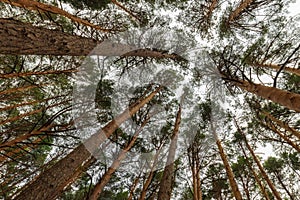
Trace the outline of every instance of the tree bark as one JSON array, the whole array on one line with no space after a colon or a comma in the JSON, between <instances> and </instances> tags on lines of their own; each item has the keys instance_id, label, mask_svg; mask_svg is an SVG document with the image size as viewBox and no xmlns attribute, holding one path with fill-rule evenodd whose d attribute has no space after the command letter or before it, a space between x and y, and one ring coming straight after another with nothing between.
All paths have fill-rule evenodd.
<instances>
[{"instance_id":1,"label":"tree bark","mask_svg":"<svg viewBox=\"0 0 300 200\"><path fill-rule=\"evenodd\" d=\"M211 129L212 133L214 136L219 152L221 158L223 162L226 172L226 173L228 177L229 183L232 190L232 192L236 200L242 200L242 196L240 192L237 184L235 180L235 178L230 165L228 161L226 153L225 153L220 141L216 132L216 130L213 124L215 122L211 122Z\"/></svg>"},{"instance_id":2,"label":"tree bark","mask_svg":"<svg viewBox=\"0 0 300 200\"><path fill-rule=\"evenodd\" d=\"M174 163L175 155L177 147L177 143L179 131L179 128L181 120L181 104L177 113L177 114L173 132L171 139L171 143L169 149L166 165L164 169L162 180L161 179L158 195L158 199L163 200L170 200L172 192L172 182L174 179Z\"/></svg>"},{"instance_id":3,"label":"tree bark","mask_svg":"<svg viewBox=\"0 0 300 200\"><path fill-rule=\"evenodd\" d=\"M113 162L112 164L101 178L101 179L95 186L93 190L90 195L89 200L97 200L103 190L105 186L109 181L111 177L119 167L122 161L123 160L124 160L128 151L132 148L136 141L140 132L141 132L143 127L145 126L148 121L149 120L145 120L140 127L133 136L131 140L121 151L118 156Z\"/></svg>"},{"instance_id":4,"label":"tree bark","mask_svg":"<svg viewBox=\"0 0 300 200\"><path fill-rule=\"evenodd\" d=\"M99 41L92 39L69 34L57 30L53 30L34 26L33 25L12 19L6 19L0 18L0 54L17 55L35 55L76 56L98 55L101 56L122 56L127 57L131 56L144 57L149 57L161 59L165 59L166 58L182 60L183 58L176 54L171 54L158 50L142 49L124 44L118 43L114 43L111 41Z\"/></svg>"},{"instance_id":5,"label":"tree bark","mask_svg":"<svg viewBox=\"0 0 300 200\"><path fill-rule=\"evenodd\" d=\"M88 55L100 42L93 39L85 38L69 34L56 30L52 30L44 28L33 26L30 24L11 19L0 19L0 53L4 54L19 55L60 55L79 56Z\"/></svg>"},{"instance_id":6,"label":"tree bark","mask_svg":"<svg viewBox=\"0 0 300 200\"><path fill-rule=\"evenodd\" d=\"M83 25L88 26L97 30L99 30L103 32L110 32L114 30L110 29L107 29L97 25L91 23L78 17L67 12L55 6L45 4L37 1L29 0L0 0L0 2L3 2L15 6L28 9L28 10L32 10L40 12L49 12L51 13L60 15L68 18L75 22Z\"/></svg>"},{"instance_id":7,"label":"tree bark","mask_svg":"<svg viewBox=\"0 0 300 200\"><path fill-rule=\"evenodd\" d=\"M249 150L254 160L259 168L261 173L263 177L267 182L267 183L272 191L277 200L282 200L282 199L279 193L275 187L273 183L270 179L266 172L265 171L259 160L256 156L254 152L249 144L246 139L245 137L244 140L244 141L248 150ZM242 130L239 130L240 134L241 133L240 131ZM244 133L243 135L245 136Z\"/></svg>"},{"instance_id":8,"label":"tree bark","mask_svg":"<svg viewBox=\"0 0 300 200\"><path fill-rule=\"evenodd\" d=\"M159 87L146 97L141 99L132 106L131 106L100 130L100 132L93 135L84 143L80 145L71 152L69 154L47 170L43 172L31 183L26 185L22 191L14 198L17 200L36 200L34 199L52 200L58 197L62 192L66 186L66 184L69 184L76 171L83 166L84 163L92 156L91 151L95 150L105 139L111 136L111 135L119 126L121 124L129 118L152 99L163 87ZM86 147L90 147L89 151Z\"/></svg>"},{"instance_id":9,"label":"tree bark","mask_svg":"<svg viewBox=\"0 0 300 200\"><path fill-rule=\"evenodd\" d=\"M239 5L239 6L234 9L230 14L228 20L229 22L233 21L240 16L240 15L244 10L245 9L255 0L242 0Z\"/></svg>"},{"instance_id":10,"label":"tree bark","mask_svg":"<svg viewBox=\"0 0 300 200\"><path fill-rule=\"evenodd\" d=\"M270 112L263 111L260 112L263 114L272 121L276 123L279 126L287 131L289 131L291 133L300 140L300 132L295 129L291 127L286 123L278 119L269 113Z\"/></svg>"},{"instance_id":11,"label":"tree bark","mask_svg":"<svg viewBox=\"0 0 300 200\"><path fill-rule=\"evenodd\" d=\"M277 71L281 69L282 68L278 65L274 64L269 63L271 64L254 63L250 64L257 67L259 67L268 68L277 70ZM298 76L300 76L300 69L293 68L289 67L284 67L284 69L283 70L290 73L294 74Z\"/></svg>"},{"instance_id":12,"label":"tree bark","mask_svg":"<svg viewBox=\"0 0 300 200\"><path fill-rule=\"evenodd\" d=\"M232 83L241 88L247 91L257 95L265 99L271 100L272 102L277 103L281 105L297 112L300 112L300 94L293 93L276 88L248 82L247 81L239 80L235 80L237 81L232 81Z\"/></svg>"},{"instance_id":13,"label":"tree bark","mask_svg":"<svg viewBox=\"0 0 300 200\"><path fill-rule=\"evenodd\" d=\"M154 170L156 166L158 161L159 155L161 151L162 143L161 145L154 156L154 159L148 176L147 177L147 178L144 184L143 183L143 187L139 198L137 199L140 200L144 200L146 197L146 193L149 186L152 181L154 174Z\"/></svg>"}]
</instances>

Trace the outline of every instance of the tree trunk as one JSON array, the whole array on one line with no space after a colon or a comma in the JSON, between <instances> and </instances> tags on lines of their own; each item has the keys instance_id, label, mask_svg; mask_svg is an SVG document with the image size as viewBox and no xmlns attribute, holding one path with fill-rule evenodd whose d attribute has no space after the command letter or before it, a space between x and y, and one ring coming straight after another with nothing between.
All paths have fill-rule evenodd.
<instances>
[{"instance_id":1,"label":"tree trunk","mask_svg":"<svg viewBox=\"0 0 300 200\"><path fill-rule=\"evenodd\" d=\"M281 105L297 112L300 112L300 94L293 93L276 88L253 83L250 83L246 81L240 80L235 80L237 81L232 81L232 83L241 88L247 91L257 95L265 99L271 100L272 102L277 103Z\"/></svg>"},{"instance_id":2,"label":"tree trunk","mask_svg":"<svg viewBox=\"0 0 300 200\"><path fill-rule=\"evenodd\" d=\"M279 182L283 188L287 193L291 200L295 200L293 196L287 188L283 182L279 174L277 173L275 173L275 175Z\"/></svg>"},{"instance_id":3,"label":"tree trunk","mask_svg":"<svg viewBox=\"0 0 300 200\"><path fill-rule=\"evenodd\" d=\"M146 193L149 186L152 181L154 174L155 170L154 170L156 166L158 161L159 155L161 151L162 143L161 145L154 156L154 159L148 176L147 177L147 178L143 186L140 196L138 200L144 200L146 197Z\"/></svg>"},{"instance_id":4,"label":"tree trunk","mask_svg":"<svg viewBox=\"0 0 300 200\"><path fill-rule=\"evenodd\" d=\"M77 72L80 70L76 69L67 69L65 70L56 70L40 71L24 72L13 73L5 74L0 74L0 78L9 78L22 77L36 75L40 75L57 74L61 74Z\"/></svg>"},{"instance_id":5,"label":"tree trunk","mask_svg":"<svg viewBox=\"0 0 300 200\"><path fill-rule=\"evenodd\" d=\"M289 137L280 132L280 130L279 130L270 122L266 122L266 124L265 124L262 122L261 121L262 124L270 129L275 133L281 138L294 148L296 150L300 153L300 149L299 145L295 144Z\"/></svg>"},{"instance_id":6,"label":"tree trunk","mask_svg":"<svg viewBox=\"0 0 300 200\"><path fill-rule=\"evenodd\" d=\"M263 114L269 119L274 122L282 128L291 133L300 140L300 132L295 129L291 127L286 123L278 119L272 115L268 112L264 111L260 112Z\"/></svg>"},{"instance_id":7,"label":"tree trunk","mask_svg":"<svg viewBox=\"0 0 300 200\"><path fill-rule=\"evenodd\" d=\"M134 192L139 180L141 176L141 173L134 181L131 187L130 188L129 196L128 196L127 200L132 200L133 198ZM142 170L141 171L142 173Z\"/></svg>"},{"instance_id":8,"label":"tree trunk","mask_svg":"<svg viewBox=\"0 0 300 200\"><path fill-rule=\"evenodd\" d=\"M223 162L230 185L233 194L236 200L242 200L242 196L240 192L237 184L235 180L235 178L230 165L228 161L226 153L225 153L220 141L216 132L216 130L213 124L215 122L211 122L211 127L212 133L214 136L219 152L221 158Z\"/></svg>"},{"instance_id":9,"label":"tree trunk","mask_svg":"<svg viewBox=\"0 0 300 200\"><path fill-rule=\"evenodd\" d=\"M99 42L93 39L85 38L69 34L56 30L52 30L34 26L30 24L11 19L0 19L0 53L4 54L21 55L64 55L77 56L88 55L96 46Z\"/></svg>"},{"instance_id":10,"label":"tree trunk","mask_svg":"<svg viewBox=\"0 0 300 200\"><path fill-rule=\"evenodd\" d=\"M179 132L179 128L181 120L181 108L182 104L181 104L177 113L176 119L173 132L171 139L171 143L169 149L166 165L164 169L162 180L161 179L158 195L158 199L163 200L170 200L172 192L172 180L174 180L174 162L177 145L178 136Z\"/></svg>"},{"instance_id":11,"label":"tree trunk","mask_svg":"<svg viewBox=\"0 0 300 200\"><path fill-rule=\"evenodd\" d=\"M267 68L274 69L278 71L278 69L279 71L281 67L275 64L269 64L255 63L251 63L252 66ZM290 73L294 74L298 76L300 76L300 69L293 68L289 67L284 67L284 69L283 70Z\"/></svg>"},{"instance_id":12,"label":"tree trunk","mask_svg":"<svg viewBox=\"0 0 300 200\"><path fill-rule=\"evenodd\" d=\"M112 164L101 178L101 179L95 186L93 190L90 195L89 200L97 200L103 190L105 186L109 181L111 177L119 167L122 161L123 160L124 160L128 151L132 148L136 141L140 132L141 132L143 127L145 126L148 121L149 120L145 120L140 127L133 136L131 140L121 151L118 156L113 162Z\"/></svg>"},{"instance_id":13,"label":"tree trunk","mask_svg":"<svg viewBox=\"0 0 300 200\"><path fill-rule=\"evenodd\" d=\"M240 14L255 0L242 0L239 5L239 6L234 9L231 13L228 19L229 22L233 21L240 16Z\"/></svg>"},{"instance_id":14,"label":"tree trunk","mask_svg":"<svg viewBox=\"0 0 300 200\"><path fill-rule=\"evenodd\" d=\"M129 118L152 99L163 87L159 87L146 97L141 99L132 106L131 106L100 130L100 132L93 135L84 143L80 145L76 148L64 158L59 161L54 165L47 170L43 172L31 183L26 185L22 191L16 196L15 200L36 200L34 199L52 200L56 198L61 194L64 189L66 185L70 183L70 179L73 177L75 172L92 156L91 151L95 150L105 139L111 136L111 135L119 126L121 124ZM89 146L90 151L85 148Z\"/></svg>"},{"instance_id":15,"label":"tree trunk","mask_svg":"<svg viewBox=\"0 0 300 200\"><path fill-rule=\"evenodd\" d=\"M254 160L259 168L261 173L263 177L267 182L274 195L278 200L282 200L282 198L281 198L279 193L276 189L273 183L268 176L264 169L259 160L256 156L250 145L248 143L245 137L244 140L247 148L250 152Z\"/></svg>"},{"instance_id":16,"label":"tree trunk","mask_svg":"<svg viewBox=\"0 0 300 200\"><path fill-rule=\"evenodd\" d=\"M124 44L115 43L108 41L98 41L90 38L86 38L65 33L57 30L53 30L34 26L33 25L12 19L6 19L0 18L0 54L21 55L50 55L85 56L89 55L110 56L122 56L127 57L132 56L157 58L164 59L166 58L182 60L183 58L176 54L171 54L158 50L142 49Z\"/></svg>"},{"instance_id":17,"label":"tree trunk","mask_svg":"<svg viewBox=\"0 0 300 200\"><path fill-rule=\"evenodd\" d=\"M263 196L264 196L266 200L270 200L270 198L266 190L265 189L265 188L257 174L251 165L251 162L250 164L246 153L244 147L243 147L241 142L239 142L239 146L240 146L244 155L245 156L247 165L254 176L256 183L258 183L258 184Z\"/></svg>"},{"instance_id":18,"label":"tree trunk","mask_svg":"<svg viewBox=\"0 0 300 200\"><path fill-rule=\"evenodd\" d=\"M106 29L97 25L91 23L78 17L67 12L55 6L45 4L37 1L29 0L0 0L0 2L2 2L10 4L14 6L15 6L28 9L28 10L32 10L40 12L48 12L66 17L70 19L74 22L87 26L88 26L97 30L99 30L103 32L110 32L113 30L111 29Z\"/></svg>"}]
</instances>

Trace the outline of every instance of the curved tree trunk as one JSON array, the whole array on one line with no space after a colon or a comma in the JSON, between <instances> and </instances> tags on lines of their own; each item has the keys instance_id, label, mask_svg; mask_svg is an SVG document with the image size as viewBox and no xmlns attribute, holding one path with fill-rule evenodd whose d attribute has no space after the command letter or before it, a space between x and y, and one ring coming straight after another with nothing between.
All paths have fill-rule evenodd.
<instances>
[{"instance_id":1,"label":"curved tree trunk","mask_svg":"<svg viewBox=\"0 0 300 200\"><path fill-rule=\"evenodd\" d=\"M181 120L181 104L177 113L176 119L173 132L171 139L171 143L169 149L166 165L164 169L162 180L161 179L158 195L158 199L163 200L169 200L171 199L172 189L172 182L174 179L174 163L175 155L177 147L177 143L179 131L179 128Z\"/></svg>"},{"instance_id":2,"label":"curved tree trunk","mask_svg":"<svg viewBox=\"0 0 300 200\"><path fill-rule=\"evenodd\" d=\"M119 126L121 124L129 118L152 99L163 87L159 87L145 98L141 99L132 106L131 106L100 130L100 132L93 135L84 143L80 145L71 152L65 157L59 161L47 170L41 173L38 178L31 183L25 186L23 190L14 198L17 200L36 200L34 199L52 200L58 197L62 192L66 186L71 181L74 176L74 173L80 169L87 160L91 158L91 152L97 148L107 138L111 136L111 135ZM86 147L90 148L88 151Z\"/></svg>"}]
</instances>

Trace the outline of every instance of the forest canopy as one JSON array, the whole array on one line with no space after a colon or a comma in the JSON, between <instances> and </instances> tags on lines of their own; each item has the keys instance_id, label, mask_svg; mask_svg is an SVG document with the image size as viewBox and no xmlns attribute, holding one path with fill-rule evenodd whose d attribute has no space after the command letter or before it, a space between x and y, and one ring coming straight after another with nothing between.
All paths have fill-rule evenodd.
<instances>
[{"instance_id":1,"label":"forest canopy","mask_svg":"<svg viewBox=\"0 0 300 200\"><path fill-rule=\"evenodd\" d=\"M83 200L111 199L120 200L158 200L263 199L300 199L300 28L298 2L287 0L122 0L40 0L0 0L0 199L33 200Z\"/></svg>"}]
</instances>

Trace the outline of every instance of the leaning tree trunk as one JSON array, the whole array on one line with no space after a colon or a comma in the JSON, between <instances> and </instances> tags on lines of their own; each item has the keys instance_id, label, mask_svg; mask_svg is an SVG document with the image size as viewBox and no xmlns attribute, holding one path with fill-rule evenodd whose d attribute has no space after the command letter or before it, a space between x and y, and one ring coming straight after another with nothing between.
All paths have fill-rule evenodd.
<instances>
[{"instance_id":1,"label":"leaning tree trunk","mask_svg":"<svg viewBox=\"0 0 300 200\"><path fill-rule=\"evenodd\" d=\"M97 200L99 197L105 186L109 181L111 178L111 177L119 167L123 159L124 160L126 156L126 155L131 148L132 148L136 141L140 132L141 132L143 127L145 126L148 121L149 120L145 120L142 124L141 126L132 137L131 141L122 149L118 156L113 162L112 164L104 174L101 178L101 179L95 186L93 190L90 195L89 200Z\"/></svg>"},{"instance_id":2,"label":"leaning tree trunk","mask_svg":"<svg viewBox=\"0 0 300 200\"><path fill-rule=\"evenodd\" d=\"M276 199L281 200L282 200L282 199L279 193L275 187L273 183L270 179L266 172L265 171L259 160L256 156L253 150L247 141L244 134L242 133L244 136L244 141L248 150L249 150L254 160L259 168L260 171L263 177L266 181L273 193L276 198ZM238 131L241 133L241 130Z\"/></svg>"},{"instance_id":3,"label":"leaning tree trunk","mask_svg":"<svg viewBox=\"0 0 300 200\"><path fill-rule=\"evenodd\" d=\"M144 200L146 197L147 190L151 183L152 182L155 170L159 157L159 155L162 149L163 143L162 143L157 150L157 151L154 156L152 165L150 171L144 184L143 183L143 187L139 198L137 199L140 200Z\"/></svg>"},{"instance_id":4,"label":"leaning tree trunk","mask_svg":"<svg viewBox=\"0 0 300 200\"><path fill-rule=\"evenodd\" d=\"M242 0L238 6L238 7L235 8L230 14L228 20L229 22L233 21L240 16L243 11L255 0Z\"/></svg>"},{"instance_id":5,"label":"leaning tree trunk","mask_svg":"<svg viewBox=\"0 0 300 200\"><path fill-rule=\"evenodd\" d=\"M266 200L270 200L270 198L265 188L258 175L257 174L249 161L249 158L248 158L244 148L241 142L238 143L242 150L243 154L244 155L246 159L246 163L248 167L252 173L256 182L258 185L260 189L262 194Z\"/></svg>"},{"instance_id":6,"label":"leaning tree trunk","mask_svg":"<svg viewBox=\"0 0 300 200\"><path fill-rule=\"evenodd\" d=\"M260 67L273 69L277 70L277 71L281 69L281 66L274 64L265 64L254 62L256 63L253 63L249 64L256 67ZM298 76L300 76L300 69L293 68L289 67L284 67L284 69L283 70L290 73L294 74Z\"/></svg>"},{"instance_id":7,"label":"leaning tree trunk","mask_svg":"<svg viewBox=\"0 0 300 200\"><path fill-rule=\"evenodd\" d=\"M177 147L177 143L179 131L179 128L181 120L181 108L182 104L179 105L179 110L178 110L174 127L173 133L171 138L171 142L167 159L166 166L165 166L162 179L160 183L160 186L158 194L158 199L163 200L170 200L172 191L172 182L174 179L174 163L175 155Z\"/></svg>"},{"instance_id":8,"label":"leaning tree trunk","mask_svg":"<svg viewBox=\"0 0 300 200\"><path fill-rule=\"evenodd\" d=\"M276 117L272 115L269 112L263 111L260 112L273 122L275 123L280 127L291 133L300 140L300 132L295 129L294 128L289 126L290 125L286 123L281 120L277 119Z\"/></svg>"},{"instance_id":9,"label":"leaning tree trunk","mask_svg":"<svg viewBox=\"0 0 300 200\"><path fill-rule=\"evenodd\" d=\"M85 56L89 55L112 56L121 56L128 57L132 56L147 57L162 59L168 58L182 60L183 58L176 54L171 54L158 50L142 49L124 44L115 43L108 41L99 41L89 38L82 37L62 32L57 30L53 30L35 26L33 25L12 19L6 19L0 18L0 54L15 55L47 55Z\"/></svg>"},{"instance_id":10,"label":"leaning tree trunk","mask_svg":"<svg viewBox=\"0 0 300 200\"><path fill-rule=\"evenodd\" d=\"M131 106L109 123L105 127L101 129L100 133L95 134L90 137L86 142L80 145L65 157L59 161L54 165L47 170L43 172L32 182L24 187L24 189L16 196L15 200L33 200L37 199L48 200L52 200L58 197L63 191L67 184L70 184L71 178L74 177L74 173L83 166L86 161L90 159L92 155L90 151L97 148L105 139L110 137L111 135L119 126L121 124L128 119L142 107L150 101L163 87L159 87L145 98L141 99L132 106ZM91 148L89 152L86 147Z\"/></svg>"},{"instance_id":11,"label":"leaning tree trunk","mask_svg":"<svg viewBox=\"0 0 300 200\"><path fill-rule=\"evenodd\" d=\"M29 0L0 0L0 2L2 2L10 4L14 6L25 8L29 10L32 10L40 12L48 12L66 17L70 19L74 22L87 26L91 27L97 30L99 30L103 32L110 32L113 30L109 29L106 29L97 25L91 23L87 21L69 13L55 6L50 5L42 3L37 1Z\"/></svg>"},{"instance_id":12,"label":"leaning tree trunk","mask_svg":"<svg viewBox=\"0 0 300 200\"><path fill-rule=\"evenodd\" d=\"M234 80L236 81L232 81L232 83L241 88L247 91L257 95L265 99L271 100L272 102L277 103L281 105L297 112L300 112L300 94L298 94L279 89L274 87L270 87L241 80Z\"/></svg>"},{"instance_id":13,"label":"leaning tree trunk","mask_svg":"<svg viewBox=\"0 0 300 200\"><path fill-rule=\"evenodd\" d=\"M217 135L216 130L213 124L213 122L211 122L211 126L212 134L213 134L216 141L217 146L219 151L220 156L223 162L230 185L233 194L236 200L242 200L242 196L240 192L237 184L235 180L235 178L230 165L228 161L226 153L225 153L223 148L221 144L221 142Z\"/></svg>"}]
</instances>

